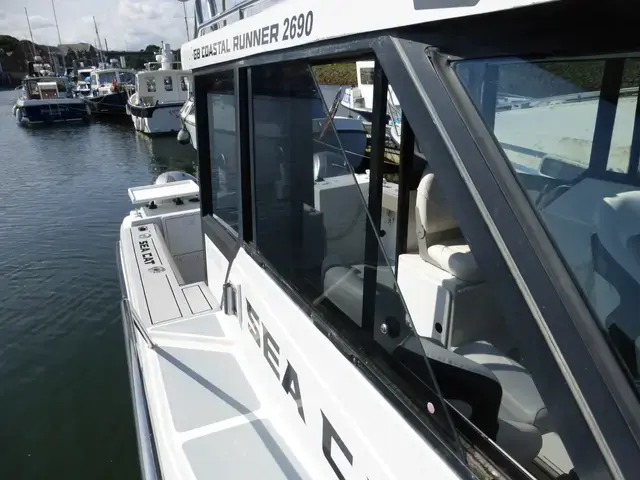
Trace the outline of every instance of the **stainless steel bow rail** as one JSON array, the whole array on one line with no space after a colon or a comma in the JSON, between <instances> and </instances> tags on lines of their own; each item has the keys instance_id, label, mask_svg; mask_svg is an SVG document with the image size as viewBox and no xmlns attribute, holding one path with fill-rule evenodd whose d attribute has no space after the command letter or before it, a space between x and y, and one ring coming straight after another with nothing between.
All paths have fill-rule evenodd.
<instances>
[{"instance_id":1,"label":"stainless steel bow rail","mask_svg":"<svg viewBox=\"0 0 640 480\"><path fill-rule=\"evenodd\" d=\"M143 480L161 480L159 463L152 432L150 419L136 346L134 327L138 330L149 348L155 349L155 345L135 312L132 308L126 294L123 270L120 253L120 242L117 242L116 261L118 268L120 284L122 294L121 307L123 318L123 326L130 380L131 392L134 403L134 416L138 439L138 447L141 472Z\"/></svg>"},{"instance_id":2,"label":"stainless steel bow rail","mask_svg":"<svg viewBox=\"0 0 640 480\"><path fill-rule=\"evenodd\" d=\"M124 297L121 301L121 309L123 317L127 323L133 326L141 335L149 348L154 349L156 345L155 344L150 337L148 333L142 324L136 312L132 308L130 302L128 298Z\"/></svg>"}]
</instances>

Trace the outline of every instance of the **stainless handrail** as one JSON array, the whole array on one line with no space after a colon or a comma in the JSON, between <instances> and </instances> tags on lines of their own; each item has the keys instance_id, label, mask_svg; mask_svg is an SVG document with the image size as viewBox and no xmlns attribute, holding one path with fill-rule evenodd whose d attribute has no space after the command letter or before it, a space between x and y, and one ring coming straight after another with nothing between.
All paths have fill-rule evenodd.
<instances>
[{"instance_id":1,"label":"stainless handrail","mask_svg":"<svg viewBox=\"0 0 640 480\"><path fill-rule=\"evenodd\" d=\"M169 70L163 70L166 71L177 70L175 71L181 70L182 64L181 66L181 61L169 62L163 62L151 61L153 62L148 62L144 63L144 65L147 70L144 71L160 71L159 69L157 70L150 70L149 67L159 65L157 66L162 66L163 63L170 63L170 64L172 68ZM181 68L174 68L172 67L177 66Z\"/></svg>"},{"instance_id":2,"label":"stainless handrail","mask_svg":"<svg viewBox=\"0 0 640 480\"><path fill-rule=\"evenodd\" d=\"M260 3L266 0L245 0L216 15L210 19L204 22L198 26L198 35L202 34L203 29L205 29L210 26L214 25L223 21L235 13L239 13L242 20L243 18L242 11L247 8L255 4Z\"/></svg>"},{"instance_id":3,"label":"stainless handrail","mask_svg":"<svg viewBox=\"0 0 640 480\"><path fill-rule=\"evenodd\" d=\"M140 319L137 314L132 308L129 299L125 297L121 300L123 312L131 321L133 325L138 331L141 335L149 348L154 349L156 345L155 344L150 337L148 333L142 324Z\"/></svg>"}]
</instances>

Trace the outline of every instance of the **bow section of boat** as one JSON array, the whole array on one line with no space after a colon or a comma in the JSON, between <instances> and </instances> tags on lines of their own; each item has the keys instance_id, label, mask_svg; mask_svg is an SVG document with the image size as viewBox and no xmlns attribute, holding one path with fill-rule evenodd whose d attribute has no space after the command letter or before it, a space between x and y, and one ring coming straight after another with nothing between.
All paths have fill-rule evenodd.
<instances>
[{"instance_id":1,"label":"bow section of boat","mask_svg":"<svg viewBox=\"0 0 640 480\"><path fill-rule=\"evenodd\" d=\"M125 218L121 227L118 255L123 289L123 319L128 355L142 470L145 479L194 479L211 478L212 471L221 478L310 478L302 464L302 453L291 435L281 427L283 412L276 399L281 393L265 380L270 373L267 364L249 366L251 357L262 354L241 335L236 317L225 315L204 281L202 240L197 186L191 179L129 190L132 203L142 205Z\"/></svg>"}]
</instances>

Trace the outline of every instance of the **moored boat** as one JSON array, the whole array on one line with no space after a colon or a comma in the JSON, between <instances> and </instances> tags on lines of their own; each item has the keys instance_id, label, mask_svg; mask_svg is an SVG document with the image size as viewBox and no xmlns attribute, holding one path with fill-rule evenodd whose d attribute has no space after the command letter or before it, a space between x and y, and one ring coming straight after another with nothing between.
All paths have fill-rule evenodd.
<instances>
[{"instance_id":1,"label":"moored boat","mask_svg":"<svg viewBox=\"0 0 640 480\"><path fill-rule=\"evenodd\" d=\"M173 55L169 44L163 44L162 49L156 56L156 62L151 62L145 65L145 70L136 74L136 92L129 97L127 103L127 111L130 115L136 131L151 135L178 132L181 126L180 112L188 97L189 84L191 80L191 72L179 70L179 64L174 64Z\"/></svg>"},{"instance_id":2,"label":"moored boat","mask_svg":"<svg viewBox=\"0 0 640 480\"><path fill-rule=\"evenodd\" d=\"M72 122L86 120L86 113L83 100L74 97L68 79L61 77L50 76L26 77L23 81L23 89L13 108L13 112L19 125L30 126L43 124Z\"/></svg>"},{"instance_id":3,"label":"moored boat","mask_svg":"<svg viewBox=\"0 0 640 480\"><path fill-rule=\"evenodd\" d=\"M91 90L89 94L84 97L87 114L101 116L108 118L127 115L126 107L129 96L133 94L135 90L135 70L118 68L92 69L90 76L91 82L90 86Z\"/></svg>"}]
</instances>

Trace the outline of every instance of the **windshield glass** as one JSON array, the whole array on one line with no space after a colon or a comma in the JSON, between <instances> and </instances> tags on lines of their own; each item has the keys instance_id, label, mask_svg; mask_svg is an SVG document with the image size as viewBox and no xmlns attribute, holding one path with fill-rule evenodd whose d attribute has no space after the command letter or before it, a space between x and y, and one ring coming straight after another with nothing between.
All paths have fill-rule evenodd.
<instances>
[{"instance_id":1,"label":"windshield glass","mask_svg":"<svg viewBox=\"0 0 640 480\"><path fill-rule=\"evenodd\" d=\"M118 79L119 83L124 83L135 84L135 74L134 74L130 72L119 72L118 76L120 77Z\"/></svg>"},{"instance_id":2,"label":"windshield glass","mask_svg":"<svg viewBox=\"0 0 640 480\"><path fill-rule=\"evenodd\" d=\"M407 382L411 381L421 407L435 419L441 435L461 452L456 431L449 418L431 362L424 354L425 347L447 355L445 347L419 336L400 292L394 264L395 249L387 248L388 242L396 236L384 221L391 216L396 196L392 186L383 181L381 203L391 210L371 216L369 207L371 179L365 167L370 161L367 149L367 133L361 121L335 115L341 94L339 87L321 86L316 71L303 62L292 62L279 66L268 65L251 69L254 119L256 240L259 249L274 267L332 326L338 337L365 342L373 364L379 368L393 368ZM211 104L215 137L210 144L222 146L229 133L215 124L230 113L232 106L219 99ZM295 221L283 222L282 217L290 218L295 211ZM233 158L230 150L225 157Z\"/></svg>"},{"instance_id":3,"label":"windshield glass","mask_svg":"<svg viewBox=\"0 0 640 480\"><path fill-rule=\"evenodd\" d=\"M99 74L99 79L98 84L103 85L111 84L116 77L116 72L105 72Z\"/></svg>"},{"instance_id":4,"label":"windshield glass","mask_svg":"<svg viewBox=\"0 0 640 480\"><path fill-rule=\"evenodd\" d=\"M591 58L527 61L519 59L497 60L469 60L457 62L454 68L480 113L500 144L522 187L535 207L551 238L595 315L602 331L608 338L624 367L637 385L639 378L640 320L636 301L640 294L640 179L638 173L640 146L640 117L638 113L638 86L640 82L640 60L629 57Z\"/></svg>"}]
</instances>

